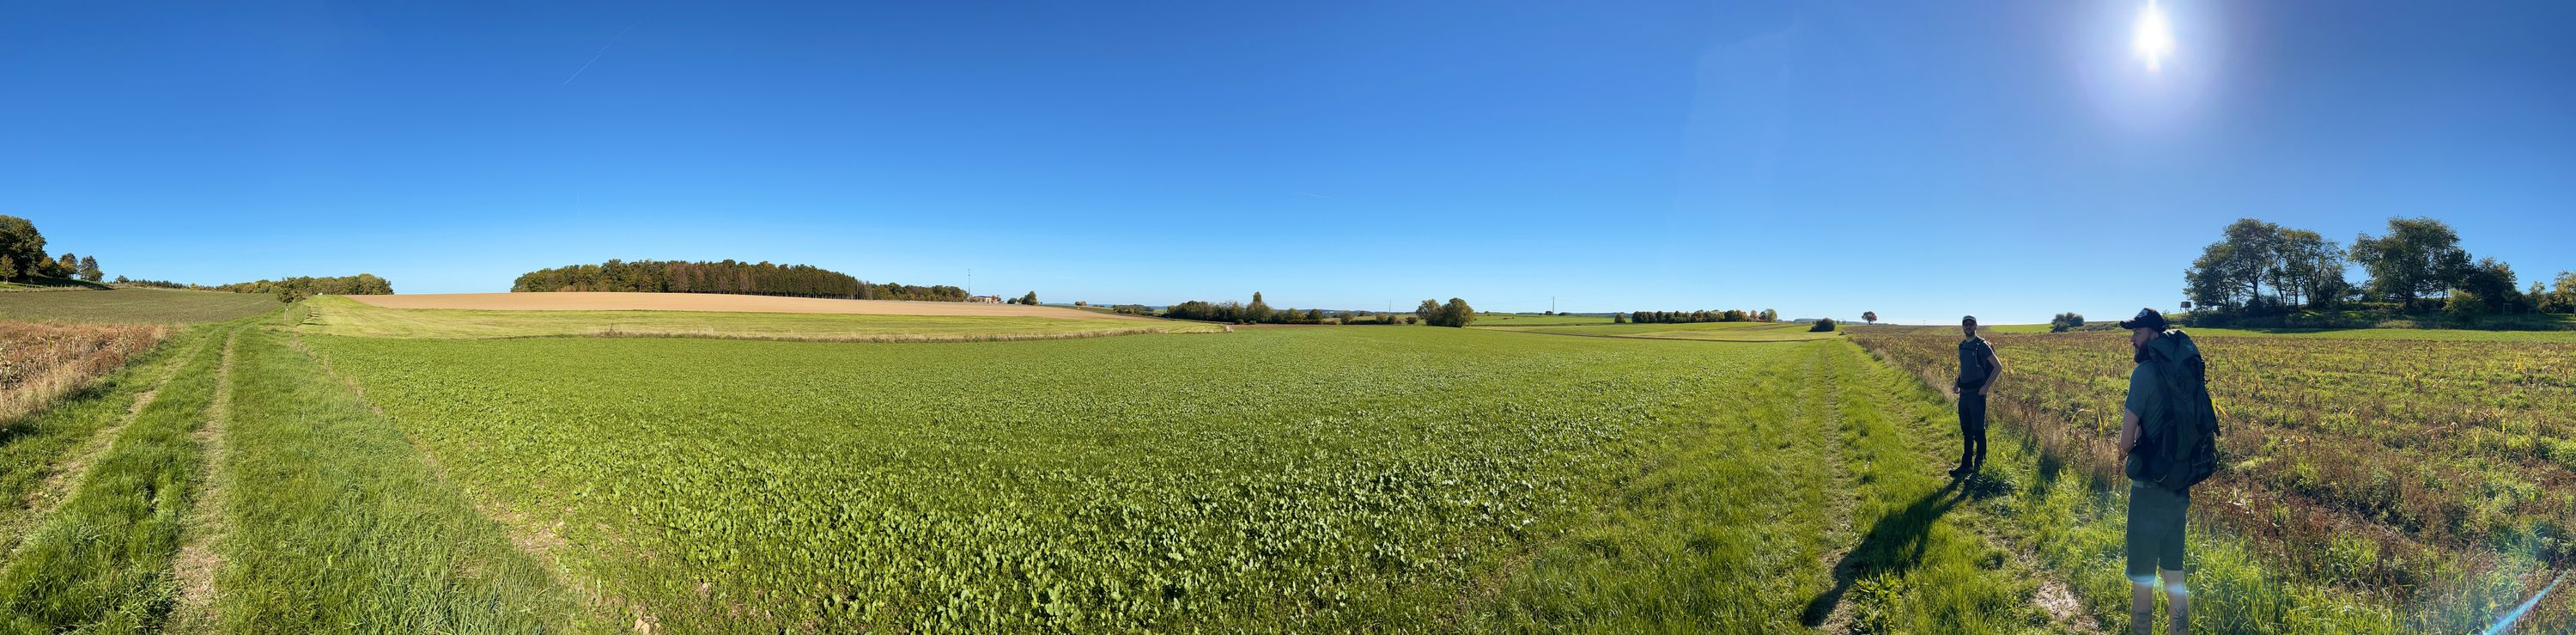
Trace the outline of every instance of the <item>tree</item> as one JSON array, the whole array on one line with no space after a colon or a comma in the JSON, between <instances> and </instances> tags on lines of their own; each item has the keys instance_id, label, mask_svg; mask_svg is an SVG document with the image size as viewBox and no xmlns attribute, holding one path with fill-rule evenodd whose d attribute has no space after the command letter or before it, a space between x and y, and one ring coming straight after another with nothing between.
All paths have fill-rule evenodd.
<instances>
[{"instance_id":1,"label":"tree","mask_svg":"<svg viewBox=\"0 0 2576 635\"><path fill-rule=\"evenodd\" d=\"M1465 327L1472 323L1476 318L1474 311L1471 306L1461 299L1453 297L1444 306L1440 307L1440 321L1433 323L1438 326Z\"/></svg>"},{"instance_id":2,"label":"tree","mask_svg":"<svg viewBox=\"0 0 2576 635\"><path fill-rule=\"evenodd\" d=\"M1033 291L1030 291L1020 298L1020 303L1024 305L1035 306L1040 304L1038 297Z\"/></svg>"},{"instance_id":3,"label":"tree","mask_svg":"<svg viewBox=\"0 0 2576 635\"><path fill-rule=\"evenodd\" d=\"M1763 309L1758 316L1758 320L1762 322L1778 322L1778 314L1776 310L1772 309Z\"/></svg>"},{"instance_id":4,"label":"tree","mask_svg":"<svg viewBox=\"0 0 2576 635\"><path fill-rule=\"evenodd\" d=\"M1425 299L1419 304L1414 312L1415 316L1421 321L1435 325L1439 324L1439 318L1443 309L1439 302L1433 299ZM1414 322L1408 320L1409 324Z\"/></svg>"},{"instance_id":5,"label":"tree","mask_svg":"<svg viewBox=\"0 0 2576 635\"><path fill-rule=\"evenodd\" d=\"M1866 323L1873 325L1878 318L1878 315L1873 311L1865 311L1862 316Z\"/></svg>"},{"instance_id":6,"label":"tree","mask_svg":"<svg viewBox=\"0 0 2576 635\"><path fill-rule=\"evenodd\" d=\"M1268 321L1271 316L1272 309L1264 300L1261 293L1256 291L1253 295L1251 302L1243 307L1242 319L1254 323L1263 323Z\"/></svg>"},{"instance_id":7,"label":"tree","mask_svg":"<svg viewBox=\"0 0 2576 635\"><path fill-rule=\"evenodd\" d=\"M2538 301L2541 310L2556 313L2576 313L2576 271L2562 271L2554 279L2555 288Z\"/></svg>"},{"instance_id":8,"label":"tree","mask_svg":"<svg viewBox=\"0 0 2576 635\"><path fill-rule=\"evenodd\" d=\"M1818 320L1811 325L1810 332L1831 332L1836 330L1836 325L1835 321L1829 318L1824 318Z\"/></svg>"},{"instance_id":9,"label":"tree","mask_svg":"<svg viewBox=\"0 0 2576 635\"><path fill-rule=\"evenodd\" d=\"M2481 299L2483 309L2490 312L2518 312L2525 301L2516 287L2516 276L2509 266L2490 257L2482 259L2463 276L2458 285L2460 290L2471 292Z\"/></svg>"},{"instance_id":10,"label":"tree","mask_svg":"<svg viewBox=\"0 0 2576 635\"><path fill-rule=\"evenodd\" d=\"M2371 276L2367 290L2376 296L2412 309L2418 299L2444 293L2458 285L2472 268L2468 253L2459 247L2457 233L2446 224L2430 218L2391 218L2388 222L2388 233L2381 238L2358 235L2350 249L2350 260L2361 265Z\"/></svg>"},{"instance_id":11,"label":"tree","mask_svg":"<svg viewBox=\"0 0 2576 635\"><path fill-rule=\"evenodd\" d=\"M91 282L99 282L103 280L104 275L94 257L85 256L80 259L78 274L81 279Z\"/></svg>"},{"instance_id":12,"label":"tree","mask_svg":"<svg viewBox=\"0 0 2576 635\"><path fill-rule=\"evenodd\" d=\"M1625 313L1614 312L1613 317L1613 324L1624 324L1629 322Z\"/></svg>"},{"instance_id":13,"label":"tree","mask_svg":"<svg viewBox=\"0 0 2576 635\"><path fill-rule=\"evenodd\" d=\"M2050 322L2050 329L2052 333L2065 332L2083 326L2085 320L2082 315L2070 312L2055 315Z\"/></svg>"},{"instance_id":14,"label":"tree","mask_svg":"<svg viewBox=\"0 0 2576 635\"><path fill-rule=\"evenodd\" d=\"M37 263L45 260L45 240L32 223L26 219L14 216L0 215L0 278L23 278L35 274Z\"/></svg>"}]
</instances>

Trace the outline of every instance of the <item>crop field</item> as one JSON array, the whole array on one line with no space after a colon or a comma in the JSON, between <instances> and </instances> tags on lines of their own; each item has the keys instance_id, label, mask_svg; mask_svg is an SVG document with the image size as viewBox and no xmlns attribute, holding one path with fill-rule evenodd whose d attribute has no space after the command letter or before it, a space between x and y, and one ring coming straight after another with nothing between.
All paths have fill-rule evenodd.
<instances>
[{"instance_id":1,"label":"crop field","mask_svg":"<svg viewBox=\"0 0 2576 635\"><path fill-rule=\"evenodd\" d=\"M276 310L281 305L272 295L140 288L125 288L99 291L53 291L0 293L0 320L51 322L151 324L183 324L228 321Z\"/></svg>"},{"instance_id":2,"label":"crop field","mask_svg":"<svg viewBox=\"0 0 2576 635\"><path fill-rule=\"evenodd\" d=\"M168 335L168 328L149 325L94 325L0 322L0 431L19 419L42 409L68 393L88 386L93 380L123 366L129 358L152 349Z\"/></svg>"},{"instance_id":3,"label":"crop field","mask_svg":"<svg viewBox=\"0 0 2576 635\"><path fill-rule=\"evenodd\" d=\"M1602 337L1748 342L1803 341L1839 338L1836 332L1811 332L1807 324L1746 322L1713 322L1666 324L1608 324L1557 326L1507 326L1487 327L1480 321L1475 327L1515 332Z\"/></svg>"},{"instance_id":4,"label":"crop field","mask_svg":"<svg viewBox=\"0 0 2576 635\"><path fill-rule=\"evenodd\" d=\"M2052 617L2029 601L2039 578L1964 523L1978 504L1967 487L1935 477L1939 404L1846 344L1696 344L1422 329L1262 329L1223 336L895 346L675 339L434 340L306 335L301 338L514 534L546 555L605 621L690 631L899 629L936 631L1349 630L1393 622L1464 630L1585 628L1738 632L1798 629L1803 620L2005 632L2044 629Z\"/></svg>"},{"instance_id":5,"label":"crop field","mask_svg":"<svg viewBox=\"0 0 2576 635\"><path fill-rule=\"evenodd\" d=\"M1070 307L931 301L870 300L703 293L577 292L358 295L345 297L368 306L399 309L448 309L502 311L689 311L743 313L849 314L967 317L1012 317L1159 321L1151 317L1103 313Z\"/></svg>"},{"instance_id":6,"label":"crop field","mask_svg":"<svg viewBox=\"0 0 2576 635\"><path fill-rule=\"evenodd\" d=\"M1478 313L1474 325L1479 326L1526 326L1611 324L1613 319L1605 316L1559 315L1516 313Z\"/></svg>"},{"instance_id":7,"label":"crop field","mask_svg":"<svg viewBox=\"0 0 2576 635\"><path fill-rule=\"evenodd\" d=\"M2346 594L2410 632L2455 632L2478 629L2497 609L2530 596L2566 570L2576 549L2568 531L2576 523L2576 343L2260 337L2206 331L2194 335L2211 361L2212 390L2222 410L2221 473L2194 491L2195 544L2242 551L2281 586L2272 593L2295 605L2302 594ZM2130 359L2125 331L2045 335L1990 334L2008 370L1990 406L1998 424L2019 431L2045 458L2098 483L2120 483L2113 446ZM1955 331L1925 329L1853 337L1885 360L1939 382L1955 373ZM2033 514L2036 534L2081 535L2056 521L2117 512L2075 500L2064 514ZM2535 611L2530 633L2571 630L2569 599L2561 594ZM2072 567L2108 556L2064 543L2042 545L2051 560ZM2109 603L2124 593L2113 565L2093 587Z\"/></svg>"},{"instance_id":8,"label":"crop field","mask_svg":"<svg viewBox=\"0 0 2576 635\"><path fill-rule=\"evenodd\" d=\"M1073 338L1136 334L1221 332L1223 326L1204 323L1098 315L1063 308L1072 318L1017 315L906 315L902 314L601 310L485 310L384 308L339 295L309 299L298 307L302 330L317 334L443 338L503 338L559 336L661 336L859 342L976 341ZM863 302L859 301L753 297L757 300L811 300L815 302ZM564 294L534 293L495 295L547 296ZM602 295L695 295L683 294L607 294ZM890 304L954 304L958 303L883 303Z\"/></svg>"}]
</instances>

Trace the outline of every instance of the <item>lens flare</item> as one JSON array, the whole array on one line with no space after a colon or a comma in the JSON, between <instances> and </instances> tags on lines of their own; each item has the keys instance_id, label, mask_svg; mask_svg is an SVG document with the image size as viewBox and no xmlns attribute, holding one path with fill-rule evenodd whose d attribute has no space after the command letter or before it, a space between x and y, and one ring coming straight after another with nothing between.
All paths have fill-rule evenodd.
<instances>
[{"instance_id":1,"label":"lens flare","mask_svg":"<svg viewBox=\"0 0 2576 635\"><path fill-rule=\"evenodd\" d=\"M2144 63L2150 72L2160 72L2163 60L2173 54L2174 41L2169 21L2164 11L2157 4L2150 2L2140 12L2133 31L2132 46L2134 55Z\"/></svg>"}]
</instances>

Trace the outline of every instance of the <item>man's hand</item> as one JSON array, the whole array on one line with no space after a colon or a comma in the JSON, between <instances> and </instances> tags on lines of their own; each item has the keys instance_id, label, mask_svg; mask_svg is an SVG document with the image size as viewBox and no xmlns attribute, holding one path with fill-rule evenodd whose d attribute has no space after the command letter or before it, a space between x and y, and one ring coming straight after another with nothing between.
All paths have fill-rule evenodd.
<instances>
[{"instance_id":1,"label":"man's hand","mask_svg":"<svg viewBox=\"0 0 2576 635\"><path fill-rule=\"evenodd\" d=\"M2119 449L2124 456L2133 450L2142 432L2140 417L2135 413L2123 407L2123 421L2119 439Z\"/></svg>"},{"instance_id":2,"label":"man's hand","mask_svg":"<svg viewBox=\"0 0 2576 635\"><path fill-rule=\"evenodd\" d=\"M1982 397L1989 396L1992 390L1992 386L1991 383L1979 389L1978 394Z\"/></svg>"}]
</instances>

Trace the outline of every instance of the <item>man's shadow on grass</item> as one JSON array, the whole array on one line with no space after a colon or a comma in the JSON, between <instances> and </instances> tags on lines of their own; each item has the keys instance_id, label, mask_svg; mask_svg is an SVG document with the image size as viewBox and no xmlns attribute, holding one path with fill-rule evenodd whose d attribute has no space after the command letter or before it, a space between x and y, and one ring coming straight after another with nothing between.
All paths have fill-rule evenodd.
<instances>
[{"instance_id":1,"label":"man's shadow on grass","mask_svg":"<svg viewBox=\"0 0 2576 635\"><path fill-rule=\"evenodd\" d=\"M1802 623L1810 628L1820 626L1841 602L1843 597L1859 579L1884 574L1905 572L1919 564L1928 546L1929 528L1942 516L1970 497L1978 479L1971 477L1954 477L1941 489L1924 495L1899 511L1883 516L1853 549L1846 553L1834 566L1835 586L1809 601L1802 615Z\"/></svg>"}]
</instances>

